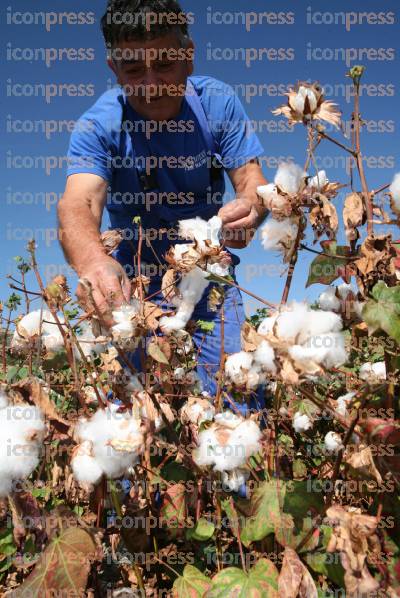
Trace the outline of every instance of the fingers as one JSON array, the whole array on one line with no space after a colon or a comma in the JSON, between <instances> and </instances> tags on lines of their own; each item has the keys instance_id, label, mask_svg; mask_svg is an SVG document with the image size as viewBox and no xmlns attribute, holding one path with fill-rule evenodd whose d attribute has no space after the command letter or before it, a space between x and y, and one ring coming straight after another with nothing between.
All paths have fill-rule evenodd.
<instances>
[{"instance_id":1,"label":"fingers","mask_svg":"<svg viewBox=\"0 0 400 598\"><path fill-rule=\"evenodd\" d=\"M103 296L107 304L111 307L118 307L122 304L126 302L121 283L121 279L117 276L110 277L105 277L104 279L99 281L99 286Z\"/></svg>"},{"instance_id":2,"label":"fingers","mask_svg":"<svg viewBox=\"0 0 400 598\"><path fill-rule=\"evenodd\" d=\"M125 299L125 301L129 303L131 299L131 283L128 277L124 276L122 280L122 285L121 283L123 295Z\"/></svg>"},{"instance_id":3,"label":"fingers","mask_svg":"<svg viewBox=\"0 0 400 598\"><path fill-rule=\"evenodd\" d=\"M238 199L231 202L219 210L218 214L222 221L223 225L239 220L248 216L252 209L252 205L246 200Z\"/></svg>"}]
</instances>

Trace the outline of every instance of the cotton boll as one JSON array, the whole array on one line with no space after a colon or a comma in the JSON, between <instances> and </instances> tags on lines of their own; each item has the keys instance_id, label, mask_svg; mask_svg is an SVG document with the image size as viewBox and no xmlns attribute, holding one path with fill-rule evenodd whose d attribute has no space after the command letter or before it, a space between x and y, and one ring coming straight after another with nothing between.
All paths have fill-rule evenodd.
<instances>
[{"instance_id":1,"label":"cotton boll","mask_svg":"<svg viewBox=\"0 0 400 598\"><path fill-rule=\"evenodd\" d=\"M242 385L246 384L248 373L251 368L253 358L252 354L242 351L235 354L229 355L226 360L225 365L225 372L227 376L233 383L238 385Z\"/></svg>"},{"instance_id":2,"label":"cotton boll","mask_svg":"<svg viewBox=\"0 0 400 598\"><path fill-rule=\"evenodd\" d=\"M313 177L308 180L308 187L316 189L319 191L327 184L330 182L327 178L325 169L320 171L318 171L317 175Z\"/></svg>"},{"instance_id":3,"label":"cotton boll","mask_svg":"<svg viewBox=\"0 0 400 598\"><path fill-rule=\"evenodd\" d=\"M190 319L192 315L196 305L200 300L205 290L209 284L206 273L196 266L188 273L183 276L179 288L182 299L177 300L178 306L177 314L171 317L165 316L160 319L160 326L163 332L167 333L179 330L184 328Z\"/></svg>"},{"instance_id":4,"label":"cotton boll","mask_svg":"<svg viewBox=\"0 0 400 598\"><path fill-rule=\"evenodd\" d=\"M269 210L278 210L284 208L287 204L286 198L279 194L278 191L277 186L273 184L266 185L257 187L257 193L263 200L265 207Z\"/></svg>"},{"instance_id":5,"label":"cotton boll","mask_svg":"<svg viewBox=\"0 0 400 598\"><path fill-rule=\"evenodd\" d=\"M282 250L286 248L290 248L297 238L298 230L298 221L294 218L287 218L280 221L272 219L268 220L265 225L261 229L261 241L265 250Z\"/></svg>"},{"instance_id":6,"label":"cotton boll","mask_svg":"<svg viewBox=\"0 0 400 598\"><path fill-rule=\"evenodd\" d=\"M289 307L289 308L279 314L275 328L276 334L279 338L287 340L295 338L302 332L307 321L309 312L309 306L305 303L301 303L293 302Z\"/></svg>"},{"instance_id":7,"label":"cotton boll","mask_svg":"<svg viewBox=\"0 0 400 598\"><path fill-rule=\"evenodd\" d=\"M93 444L89 441L85 441L76 447L71 461L71 465L74 476L78 483L85 484L97 484L100 480L103 474L103 471L93 456Z\"/></svg>"},{"instance_id":8,"label":"cotton boll","mask_svg":"<svg viewBox=\"0 0 400 598\"><path fill-rule=\"evenodd\" d=\"M2 390L0 390L0 409L2 409L6 408L9 404L9 400L7 394Z\"/></svg>"},{"instance_id":9,"label":"cotton boll","mask_svg":"<svg viewBox=\"0 0 400 598\"><path fill-rule=\"evenodd\" d=\"M394 178L390 187L389 186L389 190L392 195L393 200L392 204L393 208L396 212L396 213L400 213L400 173L397 173Z\"/></svg>"},{"instance_id":10,"label":"cotton boll","mask_svg":"<svg viewBox=\"0 0 400 598\"><path fill-rule=\"evenodd\" d=\"M51 312L47 310L41 310L40 309L31 312L24 316L16 326L11 343L11 347L16 350L23 352L29 349L31 340L35 337L41 336L41 341L46 349L46 339L48 337L49 347L53 347L60 351L64 346L62 334L56 321ZM58 316L60 324L64 324L65 321L62 315Z\"/></svg>"},{"instance_id":11,"label":"cotton boll","mask_svg":"<svg viewBox=\"0 0 400 598\"><path fill-rule=\"evenodd\" d=\"M300 115L304 115L305 103L307 97L308 99L311 113L315 111L317 107L318 103L316 96L312 90L304 86L300 86L296 95L293 100L293 106L296 111Z\"/></svg>"},{"instance_id":12,"label":"cotton boll","mask_svg":"<svg viewBox=\"0 0 400 598\"><path fill-rule=\"evenodd\" d=\"M295 345L289 348L289 354L295 361L304 362L313 361L327 368L338 367L347 361L347 353L345 349L344 339L343 334L333 333L329 334L316 335L309 338L307 342L302 345Z\"/></svg>"},{"instance_id":13,"label":"cotton boll","mask_svg":"<svg viewBox=\"0 0 400 598\"><path fill-rule=\"evenodd\" d=\"M312 423L308 416L305 414L302 415L299 411L294 414L293 421L293 426L294 430L298 433L301 433L308 430L312 427Z\"/></svg>"},{"instance_id":14,"label":"cotton boll","mask_svg":"<svg viewBox=\"0 0 400 598\"><path fill-rule=\"evenodd\" d=\"M342 321L341 316L333 312L313 310L309 310L304 322L303 330L299 338L299 343L305 343L308 337L327 334L333 332L338 332L342 330Z\"/></svg>"},{"instance_id":15,"label":"cotton boll","mask_svg":"<svg viewBox=\"0 0 400 598\"><path fill-rule=\"evenodd\" d=\"M336 411L340 416L346 417L347 415L347 411L348 405L352 400L356 394L355 392L350 392L337 398L337 402Z\"/></svg>"},{"instance_id":16,"label":"cotton boll","mask_svg":"<svg viewBox=\"0 0 400 598\"><path fill-rule=\"evenodd\" d=\"M80 325L81 331L77 338L79 344L82 351L86 358L90 358L92 354L97 355L107 350L108 343L98 342L93 332L92 326L86 321ZM74 347L74 352L75 356L79 361L81 358L81 354L79 350Z\"/></svg>"},{"instance_id":17,"label":"cotton boll","mask_svg":"<svg viewBox=\"0 0 400 598\"><path fill-rule=\"evenodd\" d=\"M370 382L375 382L379 380L386 380L386 367L385 362L377 362L372 364L371 362L367 362L360 367L359 375L360 379Z\"/></svg>"},{"instance_id":18,"label":"cotton boll","mask_svg":"<svg viewBox=\"0 0 400 598\"><path fill-rule=\"evenodd\" d=\"M244 465L249 457L259 451L261 447L259 443L261 433L256 423L251 420L244 420L239 425L232 429L230 434L226 442L219 442L218 450L215 450L214 467L214 471L229 471L235 469ZM220 434L225 440L225 432L216 431L216 437L218 441Z\"/></svg>"},{"instance_id":19,"label":"cotton boll","mask_svg":"<svg viewBox=\"0 0 400 598\"><path fill-rule=\"evenodd\" d=\"M336 296L336 287L329 287L319 296L318 303L321 310L328 311L332 311L336 312L340 311L341 307L341 301Z\"/></svg>"},{"instance_id":20,"label":"cotton boll","mask_svg":"<svg viewBox=\"0 0 400 598\"><path fill-rule=\"evenodd\" d=\"M344 447L340 435L332 431L331 431L326 434L324 441L324 446L327 452L331 454L335 454Z\"/></svg>"},{"instance_id":21,"label":"cotton boll","mask_svg":"<svg viewBox=\"0 0 400 598\"><path fill-rule=\"evenodd\" d=\"M174 245L173 252L174 259L179 263L182 259L185 253L187 253L193 245L194 244L181 243L183 244L178 244Z\"/></svg>"},{"instance_id":22,"label":"cotton boll","mask_svg":"<svg viewBox=\"0 0 400 598\"><path fill-rule=\"evenodd\" d=\"M275 356L274 350L271 346L267 341L263 340L257 348L253 356L254 361L261 366L266 370L274 374L276 373L276 366L274 362Z\"/></svg>"},{"instance_id":23,"label":"cotton boll","mask_svg":"<svg viewBox=\"0 0 400 598\"><path fill-rule=\"evenodd\" d=\"M257 331L257 333L261 335L265 335L272 334L273 332L273 328L277 319L279 315L279 313L275 313L274 315L263 319L259 325Z\"/></svg>"},{"instance_id":24,"label":"cotton boll","mask_svg":"<svg viewBox=\"0 0 400 598\"><path fill-rule=\"evenodd\" d=\"M213 264L207 264L207 270L208 272L217 276L225 277L229 275L230 273L230 265L223 265L219 263L215 263Z\"/></svg>"},{"instance_id":25,"label":"cotton boll","mask_svg":"<svg viewBox=\"0 0 400 598\"><path fill-rule=\"evenodd\" d=\"M215 408L207 398L190 397L183 407L181 408L180 415L182 422L187 423L191 423L198 426L207 421L212 421L215 414Z\"/></svg>"},{"instance_id":26,"label":"cotton boll","mask_svg":"<svg viewBox=\"0 0 400 598\"><path fill-rule=\"evenodd\" d=\"M182 238L194 240L200 243L204 241L209 240L211 244L217 246L220 244L219 240L219 236L222 225L222 220L217 216L215 216L208 221L206 221L199 217L196 218L179 221L179 234Z\"/></svg>"},{"instance_id":27,"label":"cotton boll","mask_svg":"<svg viewBox=\"0 0 400 598\"><path fill-rule=\"evenodd\" d=\"M236 469L229 472L223 471L222 474L222 484L230 490L237 493L241 486L246 483L250 476L250 474L248 471L241 469Z\"/></svg>"},{"instance_id":28,"label":"cotton boll","mask_svg":"<svg viewBox=\"0 0 400 598\"><path fill-rule=\"evenodd\" d=\"M237 415L229 410L227 410L220 413L217 413L214 418L216 423L226 428L231 429L235 429L243 421L242 417Z\"/></svg>"},{"instance_id":29,"label":"cotton boll","mask_svg":"<svg viewBox=\"0 0 400 598\"><path fill-rule=\"evenodd\" d=\"M351 284L343 283L337 287L339 296L342 300L346 300L349 294L352 293L356 296L357 293L353 288Z\"/></svg>"},{"instance_id":30,"label":"cotton boll","mask_svg":"<svg viewBox=\"0 0 400 598\"><path fill-rule=\"evenodd\" d=\"M295 164L290 162L286 163L284 162L279 165L274 181L275 185L279 187L284 191L289 194L294 194L298 193L302 182L304 179L306 174L303 169L299 166Z\"/></svg>"},{"instance_id":31,"label":"cotton boll","mask_svg":"<svg viewBox=\"0 0 400 598\"><path fill-rule=\"evenodd\" d=\"M215 454L215 449L218 445L214 429L210 427L210 428L201 431L198 440L199 444L198 448L194 451L193 458L196 464L200 467L205 467L210 466L214 464Z\"/></svg>"}]
</instances>

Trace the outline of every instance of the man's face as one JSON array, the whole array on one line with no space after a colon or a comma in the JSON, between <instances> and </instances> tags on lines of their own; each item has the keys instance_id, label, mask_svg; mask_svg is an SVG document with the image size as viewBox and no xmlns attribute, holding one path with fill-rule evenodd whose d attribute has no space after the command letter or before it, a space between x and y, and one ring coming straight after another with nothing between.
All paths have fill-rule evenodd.
<instances>
[{"instance_id":1,"label":"man's face","mask_svg":"<svg viewBox=\"0 0 400 598\"><path fill-rule=\"evenodd\" d=\"M147 41L136 41L120 42L112 51L112 55L108 62L118 79L118 83L124 87L130 104L136 112L146 119L161 121L175 118L179 113L186 86L187 78L193 71L193 55L194 47L191 41L186 48L182 48L176 34L170 34L162 37Z\"/></svg>"}]
</instances>

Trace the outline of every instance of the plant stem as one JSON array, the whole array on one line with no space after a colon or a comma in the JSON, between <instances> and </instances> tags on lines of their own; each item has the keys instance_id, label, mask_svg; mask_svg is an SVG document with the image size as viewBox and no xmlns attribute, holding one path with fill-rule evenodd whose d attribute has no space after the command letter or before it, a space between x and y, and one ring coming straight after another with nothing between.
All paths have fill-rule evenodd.
<instances>
[{"instance_id":1,"label":"plant stem","mask_svg":"<svg viewBox=\"0 0 400 598\"><path fill-rule=\"evenodd\" d=\"M359 96L360 87L358 81L355 85L356 92L354 102L354 114L353 114L355 138L355 154L354 154L362 187L362 193L367 216L367 231L369 237L373 234L373 209L372 198L368 188L362 157L360 139L360 131L361 127L360 120L360 94Z\"/></svg>"}]
</instances>

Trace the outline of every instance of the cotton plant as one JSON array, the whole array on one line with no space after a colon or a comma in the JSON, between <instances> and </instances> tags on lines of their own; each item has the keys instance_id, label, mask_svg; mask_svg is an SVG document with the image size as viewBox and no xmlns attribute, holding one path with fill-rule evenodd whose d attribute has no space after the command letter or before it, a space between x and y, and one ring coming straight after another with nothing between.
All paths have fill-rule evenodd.
<instances>
[{"instance_id":1,"label":"cotton plant","mask_svg":"<svg viewBox=\"0 0 400 598\"><path fill-rule=\"evenodd\" d=\"M2 431L0 442L0 497L4 497L13 491L14 483L21 480L26 480L38 466L43 450L43 442L46 435L46 426L43 414L39 408L23 403L12 405L4 391L0 391L0 423Z\"/></svg>"},{"instance_id":2,"label":"cotton plant","mask_svg":"<svg viewBox=\"0 0 400 598\"><path fill-rule=\"evenodd\" d=\"M225 372L226 380L239 387L245 387L250 390L256 388L261 384L267 381L268 376L276 374L277 370L275 362L275 354L273 349L268 342L263 340L254 352L248 352L242 351L228 356L225 363Z\"/></svg>"},{"instance_id":3,"label":"cotton plant","mask_svg":"<svg viewBox=\"0 0 400 598\"><path fill-rule=\"evenodd\" d=\"M300 413L301 412L296 412L293 416L292 424L294 429L296 433L302 433L307 431L311 429L313 425L312 421L311 420L308 415Z\"/></svg>"},{"instance_id":4,"label":"cotton plant","mask_svg":"<svg viewBox=\"0 0 400 598\"><path fill-rule=\"evenodd\" d=\"M84 485L96 485L103 476L114 479L123 475L129 468L134 466L138 461L144 442L143 434L141 430L141 420L136 414L128 411L120 412L119 405L111 404L104 409L98 409L91 418L81 418L78 422L75 429L75 437L79 444L75 448L71 461L71 465L74 476L78 483Z\"/></svg>"},{"instance_id":5,"label":"cotton plant","mask_svg":"<svg viewBox=\"0 0 400 598\"><path fill-rule=\"evenodd\" d=\"M194 462L200 467L211 467L215 471L221 473L223 482L233 491L237 491L246 478L245 467L248 458L261 450L261 432L257 424L252 419L245 419L228 410L215 415L214 421L211 425L200 432L198 436L198 446L193 455Z\"/></svg>"},{"instance_id":6,"label":"cotton plant","mask_svg":"<svg viewBox=\"0 0 400 598\"><path fill-rule=\"evenodd\" d=\"M337 433L333 431L329 431L324 438L324 445L325 451L329 454L337 454L340 450L344 448L341 436Z\"/></svg>"},{"instance_id":7,"label":"cotton plant","mask_svg":"<svg viewBox=\"0 0 400 598\"><path fill-rule=\"evenodd\" d=\"M215 414L215 407L205 396L201 397L197 396L190 396L180 410L180 419L183 424L192 424L193 426L200 427L203 423L213 421Z\"/></svg>"}]
</instances>

